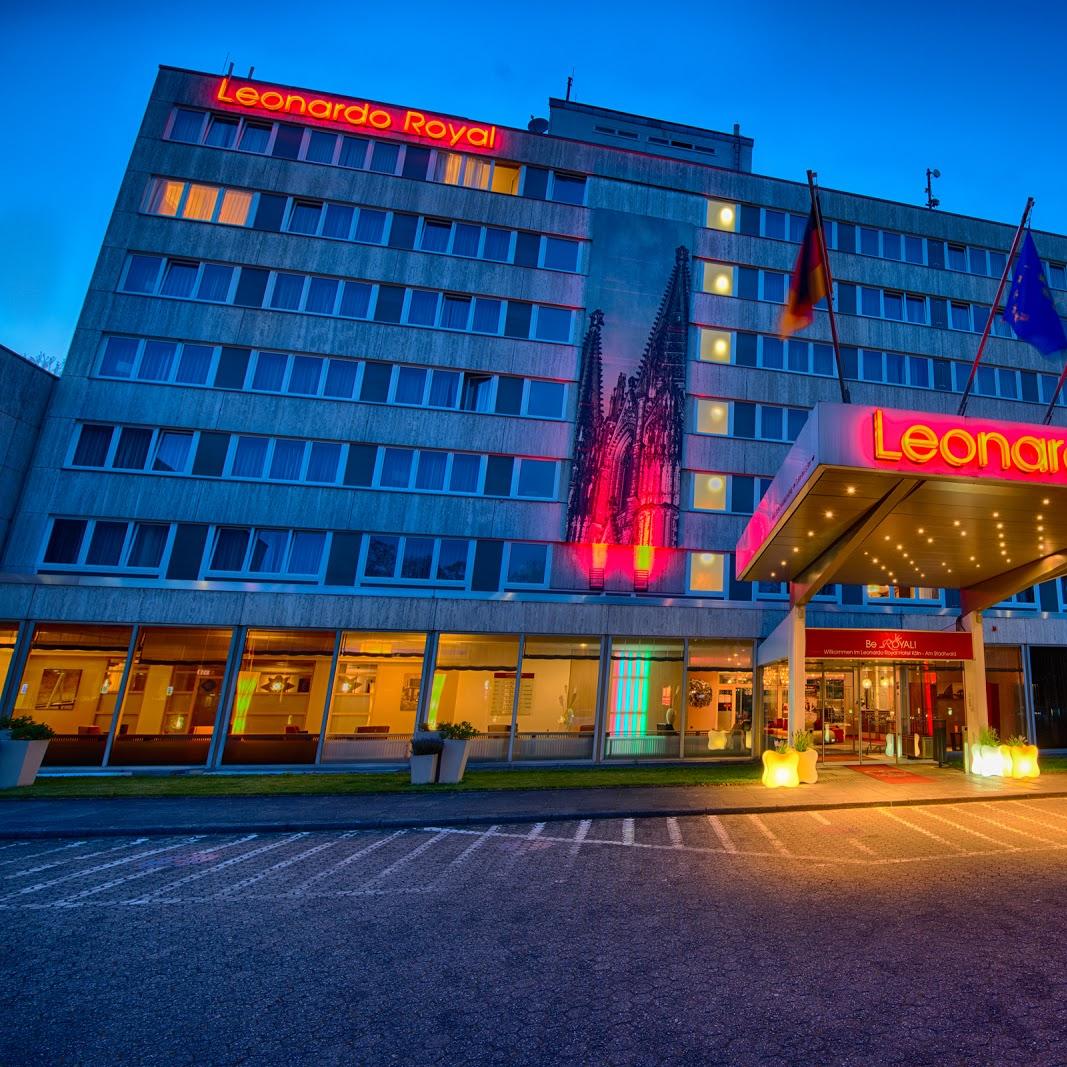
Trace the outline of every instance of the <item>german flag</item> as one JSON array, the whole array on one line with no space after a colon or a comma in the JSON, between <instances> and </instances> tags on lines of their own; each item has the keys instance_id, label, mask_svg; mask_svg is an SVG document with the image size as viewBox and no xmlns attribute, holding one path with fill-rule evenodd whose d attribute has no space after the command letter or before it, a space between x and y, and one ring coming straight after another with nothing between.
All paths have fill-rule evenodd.
<instances>
[{"instance_id":1,"label":"german flag","mask_svg":"<svg viewBox=\"0 0 1067 1067\"><path fill-rule=\"evenodd\" d=\"M823 257L822 240L813 206L792 274L787 302L780 319L779 334L782 340L813 323L815 305L827 296L829 289Z\"/></svg>"}]
</instances>

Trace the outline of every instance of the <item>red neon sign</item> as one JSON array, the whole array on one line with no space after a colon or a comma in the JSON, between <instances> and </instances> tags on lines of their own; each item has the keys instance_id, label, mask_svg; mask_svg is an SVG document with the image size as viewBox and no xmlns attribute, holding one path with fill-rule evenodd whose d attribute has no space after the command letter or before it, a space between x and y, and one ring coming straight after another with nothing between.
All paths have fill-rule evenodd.
<instances>
[{"instance_id":1,"label":"red neon sign","mask_svg":"<svg viewBox=\"0 0 1067 1067\"><path fill-rule=\"evenodd\" d=\"M972 418L964 420L946 416L875 410L872 415L873 457L876 464L900 470L918 468L939 475L989 477L1041 483L1067 478L1067 440L1054 428Z\"/></svg>"},{"instance_id":2,"label":"red neon sign","mask_svg":"<svg viewBox=\"0 0 1067 1067\"><path fill-rule=\"evenodd\" d=\"M293 91L285 88L264 87L245 82L239 84L224 76L218 85L215 95L216 103L233 110L245 109L254 111L295 116L344 128L359 128L431 142L451 148L492 150L497 147L498 127L473 124L462 120L336 96Z\"/></svg>"}]
</instances>

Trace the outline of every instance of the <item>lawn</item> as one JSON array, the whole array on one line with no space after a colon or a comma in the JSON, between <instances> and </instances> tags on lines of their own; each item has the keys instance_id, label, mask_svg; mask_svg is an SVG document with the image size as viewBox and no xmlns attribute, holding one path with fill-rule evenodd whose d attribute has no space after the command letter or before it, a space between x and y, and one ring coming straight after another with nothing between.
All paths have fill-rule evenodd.
<instances>
[{"instance_id":1,"label":"lawn","mask_svg":"<svg viewBox=\"0 0 1067 1067\"><path fill-rule=\"evenodd\" d=\"M185 774L170 775L88 776L39 779L34 785L0 792L2 799L33 798L171 797L298 795L354 795L448 791L585 788L601 788L627 786L685 786L750 784L759 780L761 767L754 762L730 764L553 768L470 769L459 785L410 786L407 770L378 773Z\"/></svg>"}]
</instances>

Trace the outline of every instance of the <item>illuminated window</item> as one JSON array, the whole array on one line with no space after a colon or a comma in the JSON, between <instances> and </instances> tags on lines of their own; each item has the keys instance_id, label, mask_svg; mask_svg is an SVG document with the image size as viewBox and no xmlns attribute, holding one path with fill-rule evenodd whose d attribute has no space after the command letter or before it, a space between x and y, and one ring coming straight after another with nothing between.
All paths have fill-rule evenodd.
<instances>
[{"instance_id":1,"label":"illuminated window","mask_svg":"<svg viewBox=\"0 0 1067 1067\"><path fill-rule=\"evenodd\" d=\"M729 331L700 327L700 360L727 364L732 361L732 335Z\"/></svg>"},{"instance_id":2,"label":"illuminated window","mask_svg":"<svg viewBox=\"0 0 1067 1067\"><path fill-rule=\"evenodd\" d=\"M703 288L704 292L722 296L731 296L734 290L733 268L726 265L709 262L703 262Z\"/></svg>"},{"instance_id":3,"label":"illuminated window","mask_svg":"<svg viewBox=\"0 0 1067 1067\"><path fill-rule=\"evenodd\" d=\"M520 167L498 163L494 165L491 187L492 191L512 195L518 195L520 171Z\"/></svg>"},{"instance_id":4,"label":"illuminated window","mask_svg":"<svg viewBox=\"0 0 1067 1067\"><path fill-rule=\"evenodd\" d=\"M727 476L722 474L710 474L696 471L693 476L694 492L693 507L699 510L725 510L727 506Z\"/></svg>"},{"instance_id":5,"label":"illuminated window","mask_svg":"<svg viewBox=\"0 0 1067 1067\"><path fill-rule=\"evenodd\" d=\"M690 553L690 576L689 587L691 592L714 593L721 593L724 589L724 557L723 553L701 552Z\"/></svg>"},{"instance_id":6,"label":"illuminated window","mask_svg":"<svg viewBox=\"0 0 1067 1067\"><path fill-rule=\"evenodd\" d=\"M438 151L436 156L434 178L437 182L454 185L459 184L462 170L462 166L464 157L458 153L443 151Z\"/></svg>"},{"instance_id":7,"label":"illuminated window","mask_svg":"<svg viewBox=\"0 0 1067 1067\"><path fill-rule=\"evenodd\" d=\"M491 162L467 156L463 184L467 187L485 190L490 188Z\"/></svg>"},{"instance_id":8,"label":"illuminated window","mask_svg":"<svg viewBox=\"0 0 1067 1067\"><path fill-rule=\"evenodd\" d=\"M244 191L229 189L224 192L221 207L218 218L218 222L225 224L241 226L246 225L251 206L252 194Z\"/></svg>"},{"instance_id":9,"label":"illuminated window","mask_svg":"<svg viewBox=\"0 0 1067 1067\"><path fill-rule=\"evenodd\" d=\"M729 411L727 402L715 400L697 400L697 432L706 434L727 435L729 431Z\"/></svg>"},{"instance_id":10,"label":"illuminated window","mask_svg":"<svg viewBox=\"0 0 1067 1067\"><path fill-rule=\"evenodd\" d=\"M718 200L708 199L707 204L706 227L727 232L735 232L737 224L737 208L735 204Z\"/></svg>"},{"instance_id":11,"label":"illuminated window","mask_svg":"<svg viewBox=\"0 0 1067 1067\"><path fill-rule=\"evenodd\" d=\"M210 221L213 215L215 206L219 191L217 187L194 184L190 184L182 212L182 218L204 221Z\"/></svg>"},{"instance_id":12,"label":"illuminated window","mask_svg":"<svg viewBox=\"0 0 1067 1067\"><path fill-rule=\"evenodd\" d=\"M148 211L155 214L173 217L177 215L179 203L185 184L181 182L158 179L153 183L153 187L149 200Z\"/></svg>"}]
</instances>

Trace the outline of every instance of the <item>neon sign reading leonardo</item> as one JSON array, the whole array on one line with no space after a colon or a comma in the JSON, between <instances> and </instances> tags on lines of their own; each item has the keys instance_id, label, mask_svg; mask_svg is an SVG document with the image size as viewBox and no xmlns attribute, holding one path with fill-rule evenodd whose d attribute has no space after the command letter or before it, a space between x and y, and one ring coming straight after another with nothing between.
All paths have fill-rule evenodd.
<instances>
[{"instance_id":1,"label":"neon sign reading leonardo","mask_svg":"<svg viewBox=\"0 0 1067 1067\"><path fill-rule=\"evenodd\" d=\"M246 83L234 86L229 77L223 77L214 96L219 104L252 110L302 116L339 125L365 128L433 141L454 148L493 149L497 147L497 127L467 123L462 120L440 117L409 109L404 110L345 98L288 91L284 89L262 88Z\"/></svg>"}]
</instances>

